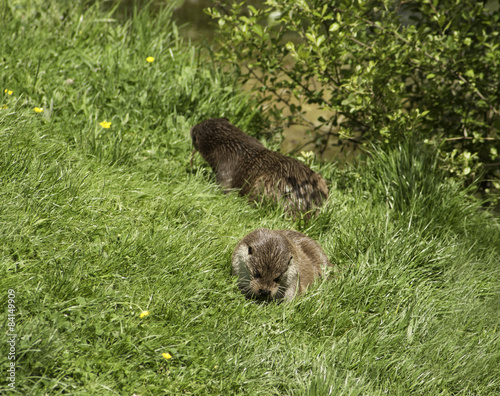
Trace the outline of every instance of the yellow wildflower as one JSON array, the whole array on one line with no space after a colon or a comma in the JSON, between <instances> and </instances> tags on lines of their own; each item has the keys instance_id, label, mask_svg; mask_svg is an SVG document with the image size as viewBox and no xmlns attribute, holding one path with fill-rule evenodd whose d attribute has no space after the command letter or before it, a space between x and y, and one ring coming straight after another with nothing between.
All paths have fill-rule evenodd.
<instances>
[{"instance_id":1,"label":"yellow wildflower","mask_svg":"<svg viewBox=\"0 0 500 396\"><path fill-rule=\"evenodd\" d=\"M9 107L5 104L3 104L2 107L2 109L6 109Z\"/></svg>"},{"instance_id":2,"label":"yellow wildflower","mask_svg":"<svg viewBox=\"0 0 500 396\"><path fill-rule=\"evenodd\" d=\"M314 152L312 151L304 152L306 151L301 151L301 155L306 158L309 158L314 156Z\"/></svg>"},{"instance_id":3,"label":"yellow wildflower","mask_svg":"<svg viewBox=\"0 0 500 396\"><path fill-rule=\"evenodd\" d=\"M40 113L44 111L43 108L36 107L33 109L36 113Z\"/></svg>"},{"instance_id":4,"label":"yellow wildflower","mask_svg":"<svg viewBox=\"0 0 500 396\"><path fill-rule=\"evenodd\" d=\"M105 128L107 128L105 129L110 128L111 124L112 123L107 121L105 120L99 123L101 127Z\"/></svg>"},{"instance_id":5,"label":"yellow wildflower","mask_svg":"<svg viewBox=\"0 0 500 396\"><path fill-rule=\"evenodd\" d=\"M151 313L148 311L142 311L140 315L140 318L143 318L149 315Z\"/></svg>"},{"instance_id":6,"label":"yellow wildflower","mask_svg":"<svg viewBox=\"0 0 500 396\"><path fill-rule=\"evenodd\" d=\"M168 353L162 353L162 355L166 360L167 358L167 360L172 358L172 356Z\"/></svg>"},{"instance_id":7,"label":"yellow wildflower","mask_svg":"<svg viewBox=\"0 0 500 396\"><path fill-rule=\"evenodd\" d=\"M150 56L146 58L146 61L150 63L152 63L155 59L156 58Z\"/></svg>"},{"instance_id":8,"label":"yellow wildflower","mask_svg":"<svg viewBox=\"0 0 500 396\"><path fill-rule=\"evenodd\" d=\"M11 95L13 94L13 91L8 89L6 89L5 88L4 93L8 93L6 94Z\"/></svg>"}]
</instances>

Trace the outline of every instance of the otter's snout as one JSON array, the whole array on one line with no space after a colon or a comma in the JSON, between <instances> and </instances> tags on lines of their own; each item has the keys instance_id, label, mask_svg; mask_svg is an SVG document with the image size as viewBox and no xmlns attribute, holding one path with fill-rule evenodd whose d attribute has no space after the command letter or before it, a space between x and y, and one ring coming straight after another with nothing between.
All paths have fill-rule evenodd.
<instances>
[{"instance_id":1,"label":"otter's snout","mask_svg":"<svg viewBox=\"0 0 500 396\"><path fill-rule=\"evenodd\" d=\"M267 281L261 278L257 279L253 279L250 283L250 286L255 297L265 299L274 299L279 287L279 285Z\"/></svg>"}]
</instances>

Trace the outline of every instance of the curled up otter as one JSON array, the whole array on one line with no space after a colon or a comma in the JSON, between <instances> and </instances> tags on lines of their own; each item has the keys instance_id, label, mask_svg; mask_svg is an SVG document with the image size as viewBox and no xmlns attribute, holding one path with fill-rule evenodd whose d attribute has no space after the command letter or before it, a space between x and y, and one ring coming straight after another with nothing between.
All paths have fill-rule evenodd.
<instances>
[{"instance_id":1,"label":"curled up otter","mask_svg":"<svg viewBox=\"0 0 500 396\"><path fill-rule=\"evenodd\" d=\"M248 298L253 298L263 300L282 300L289 301L297 294L301 293L318 277L322 276L324 269L332 264L318 243L302 233L291 230L278 230L258 229L245 236L237 245L232 256L232 274L238 277L238 284L241 291Z\"/></svg>"},{"instance_id":2,"label":"curled up otter","mask_svg":"<svg viewBox=\"0 0 500 396\"><path fill-rule=\"evenodd\" d=\"M255 138L247 135L224 118L207 119L191 128L191 136L195 150L193 154L198 151L216 173L216 179L226 192L232 189L239 189L239 195L248 195L250 200L255 201L262 195L275 201L283 202L286 210L292 214L309 212L321 205L328 195L328 189L324 179L298 160L267 149Z\"/></svg>"}]
</instances>

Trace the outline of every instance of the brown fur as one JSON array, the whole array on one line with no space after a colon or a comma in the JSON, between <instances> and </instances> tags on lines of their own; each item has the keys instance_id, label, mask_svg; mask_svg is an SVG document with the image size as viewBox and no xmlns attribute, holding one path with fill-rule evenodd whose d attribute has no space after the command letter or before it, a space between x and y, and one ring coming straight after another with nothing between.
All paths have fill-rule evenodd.
<instances>
[{"instance_id":1,"label":"brown fur","mask_svg":"<svg viewBox=\"0 0 500 396\"><path fill-rule=\"evenodd\" d=\"M238 283L242 292L246 297L267 300L282 300L289 301L297 294L304 292L308 285L323 274L323 269L331 265L326 255L318 243L300 232L289 230L278 230L258 229L245 236L237 245L232 256L232 274L239 277Z\"/></svg>"},{"instance_id":2,"label":"brown fur","mask_svg":"<svg viewBox=\"0 0 500 396\"><path fill-rule=\"evenodd\" d=\"M191 129L191 135L194 147L209 164L215 172L217 182L222 185L226 192L232 189L239 189L240 195L248 195L250 200L257 201L259 194L277 201L283 201L287 210L292 213L301 212L305 213L321 205L328 195L328 189L323 178L298 160L267 149L256 139L246 134L223 118L205 120Z\"/></svg>"}]
</instances>

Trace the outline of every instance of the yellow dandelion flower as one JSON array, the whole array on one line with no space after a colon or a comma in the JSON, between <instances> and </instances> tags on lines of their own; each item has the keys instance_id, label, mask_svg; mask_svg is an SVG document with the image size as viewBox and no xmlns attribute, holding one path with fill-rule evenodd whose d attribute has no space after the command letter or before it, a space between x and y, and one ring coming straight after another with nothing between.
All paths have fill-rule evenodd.
<instances>
[{"instance_id":1,"label":"yellow dandelion flower","mask_svg":"<svg viewBox=\"0 0 500 396\"><path fill-rule=\"evenodd\" d=\"M98 124L102 127L108 129L106 128L110 128L111 124L112 123L105 120L101 122Z\"/></svg>"},{"instance_id":2,"label":"yellow dandelion flower","mask_svg":"<svg viewBox=\"0 0 500 396\"><path fill-rule=\"evenodd\" d=\"M33 109L36 113L40 113L44 111L43 108L36 107Z\"/></svg>"},{"instance_id":3,"label":"yellow dandelion flower","mask_svg":"<svg viewBox=\"0 0 500 396\"><path fill-rule=\"evenodd\" d=\"M5 89L4 92L5 93L9 95L12 95L13 93L13 91L8 89Z\"/></svg>"},{"instance_id":4,"label":"yellow dandelion flower","mask_svg":"<svg viewBox=\"0 0 500 396\"><path fill-rule=\"evenodd\" d=\"M139 318L143 318L149 315L151 313L148 311L142 311L139 316L141 317Z\"/></svg>"},{"instance_id":5,"label":"yellow dandelion flower","mask_svg":"<svg viewBox=\"0 0 500 396\"><path fill-rule=\"evenodd\" d=\"M166 360L167 358L167 360L172 358L172 356L168 353L162 353L162 355Z\"/></svg>"},{"instance_id":6,"label":"yellow dandelion flower","mask_svg":"<svg viewBox=\"0 0 500 396\"><path fill-rule=\"evenodd\" d=\"M155 59L156 58L150 56L146 58L146 61L150 63L152 63Z\"/></svg>"}]
</instances>

